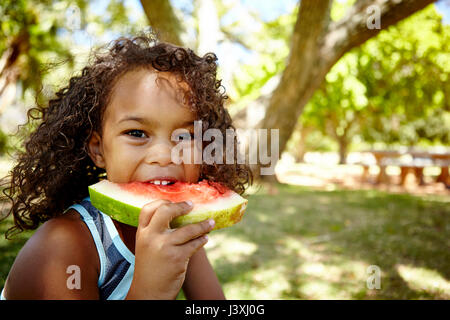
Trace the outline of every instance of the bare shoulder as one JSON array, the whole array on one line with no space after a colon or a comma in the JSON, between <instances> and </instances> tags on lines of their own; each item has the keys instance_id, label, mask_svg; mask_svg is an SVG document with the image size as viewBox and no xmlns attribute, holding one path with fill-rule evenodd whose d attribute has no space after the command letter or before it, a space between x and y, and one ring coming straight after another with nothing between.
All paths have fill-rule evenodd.
<instances>
[{"instance_id":1,"label":"bare shoulder","mask_svg":"<svg viewBox=\"0 0 450 320\"><path fill-rule=\"evenodd\" d=\"M94 299L98 298L97 282L100 268L98 255L89 230L76 211L72 209L65 214L49 220L40 226L20 251L9 273L5 287L5 298L10 299ZM79 283L71 284L70 276L77 274Z\"/></svg>"}]
</instances>

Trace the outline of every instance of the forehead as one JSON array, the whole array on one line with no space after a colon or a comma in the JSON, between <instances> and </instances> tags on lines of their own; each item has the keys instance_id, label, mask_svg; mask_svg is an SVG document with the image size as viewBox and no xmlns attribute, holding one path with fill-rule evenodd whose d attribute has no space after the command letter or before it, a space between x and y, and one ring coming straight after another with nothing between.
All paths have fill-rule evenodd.
<instances>
[{"instance_id":1,"label":"forehead","mask_svg":"<svg viewBox=\"0 0 450 320\"><path fill-rule=\"evenodd\" d=\"M186 103L186 94L189 89L188 84L177 79L174 74L166 72L158 72L154 70L141 68L137 70L128 72L121 76L113 87L107 108L106 108L104 117L105 121L113 122L117 123L122 117L133 115L150 118L165 118L166 121L194 120L194 112L190 109Z\"/></svg>"}]
</instances>

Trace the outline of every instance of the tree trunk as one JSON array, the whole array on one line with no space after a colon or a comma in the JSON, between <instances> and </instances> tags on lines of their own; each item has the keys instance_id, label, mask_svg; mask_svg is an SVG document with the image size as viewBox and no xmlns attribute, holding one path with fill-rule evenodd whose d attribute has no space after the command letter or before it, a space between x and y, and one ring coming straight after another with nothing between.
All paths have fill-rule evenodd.
<instances>
[{"instance_id":1,"label":"tree trunk","mask_svg":"<svg viewBox=\"0 0 450 320\"><path fill-rule=\"evenodd\" d=\"M19 33L12 41L0 59L0 114L14 101L17 83L20 75L19 57L27 53L30 47L29 34L26 30Z\"/></svg>"},{"instance_id":2,"label":"tree trunk","mask_svg":"<svg viewBox=\"0 0 450 320\"><path fill-rule=\"evenodd\" d=\"M344 164L348 163L346 161L348 150L348 142L346 137L344 136L340 137L339 137L337 141L338 142L339 152L339 164Z\"/></svg>"},{"instance_id":3,"label":"tree trunk","mask_svg":"<svg viewBox=\"0 0 450 320\"><path fill-rule=\"evenodd\" d=\"M294 153L294 157L296 162L304 162L304 157L307 151L306 140L307 136L312 132L315 130L311 127L301 125L301 128L299 129L300 133L300 140L298 144L298 148L296 149Z\"/></svg>"},{"instance_id":4,"label":"tree trunk","mask_svg":"<svg viewBox=\"0 0 450 320\"><path fill-rule=\"evenodd\" d=\"M353 48L358 46L378 34L380 30L388 27L437 0L358 0L342 20L331 24L329 16L332 0L302 0L299 8L297 20L292 36L290 56L280 81L271 98L264 118L258 127L267 129L272 128L279 129L279 155L283 152L305 105L322 82L330 69L344 54ZM368 25L370 17L367 10L370 5L375 5L379 10L380 29L369 29Z\"/></svg>"},{"instance_id":5,"label":"tree trunk","mask_svg":"<svg viewBox=\"0 0 450 320\"><path fill-rule=\"evenodd\" d=\"M172 7L169 0L140 0L142 7L151 27L157 34L160 40L172 43L176 45L182 46L183 44L180 36L183 30L180 22L176 16Z\"/></svg>"},{"instance_id":6,"label":"tree trunk","mask_svg":"<svg viewBox=\"0 0 450 320\"><path fill-rule=\"evenodd\" d=\"M332 1L330 0L317 1L311 0L302 0L301 3L291 42L291 50L289 59L278 86L273 93L268 106L265 117L262 121L262 128L267 129L272 128L279 129L279 147L280 153L285 150L286 144L298 121L298 118L303 108L321 82L326 73L323 68L311 67L317 62L317 42L321 35L326 21L325 17L328 16ZM321 70L323 74L318 74Z\"/></svg>"}]
</instances>

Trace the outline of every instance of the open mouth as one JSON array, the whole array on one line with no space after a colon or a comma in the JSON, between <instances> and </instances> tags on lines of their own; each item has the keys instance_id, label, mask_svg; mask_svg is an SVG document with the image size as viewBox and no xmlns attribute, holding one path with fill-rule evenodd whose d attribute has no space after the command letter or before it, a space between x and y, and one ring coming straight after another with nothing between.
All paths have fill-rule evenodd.
<instances>
[{"instance_id":1,"label":"open mouth","mask_svg":"<svg viewBox=\"0 0 450 320\"><path fill-rule=\"evenodd\" d=\"M153 179L145 182L156 185L172 185L177 181L174 179Z\"/></svg>"}]
</instances>

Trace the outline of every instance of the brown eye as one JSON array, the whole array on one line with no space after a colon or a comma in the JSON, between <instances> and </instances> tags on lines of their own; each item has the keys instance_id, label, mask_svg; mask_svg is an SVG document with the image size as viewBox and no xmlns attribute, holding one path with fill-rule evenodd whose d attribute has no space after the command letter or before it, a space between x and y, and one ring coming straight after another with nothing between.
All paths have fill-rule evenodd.
<instances>
[{"instance_id":1,"label":"brown eye","mask_svg":"<svg viewBox=\"0 0 450 320\"><path fill-rule=\"evenodd\" d=\"M140 135L144 134L145 136L145 133L141 130L131 130L127 132L126 133L126 134L137 138L144 138Z\"/></svg>"}]
</instances>

